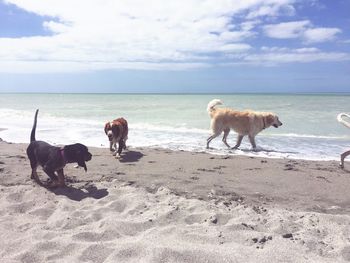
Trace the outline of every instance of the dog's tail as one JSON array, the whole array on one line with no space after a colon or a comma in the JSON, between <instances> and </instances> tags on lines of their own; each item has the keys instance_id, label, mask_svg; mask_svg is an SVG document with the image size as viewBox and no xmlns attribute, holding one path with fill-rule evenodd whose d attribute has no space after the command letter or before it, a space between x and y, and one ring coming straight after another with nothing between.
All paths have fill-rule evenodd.
<instances>
[{"instance_id":1,"label":"dog's tail","mask_svg":"<svg viewBox=\"0 0 350 263\"><path fill-rule=\"evenodd\" d=\"M350 118L350 115L345 113L341 113L339 114L338 114L337 118L338 122L342 123L343 125L349 128L350 128L350 123L346 121L342 118L344 116Z\"/></svg>"},{"instance_id":2,"label":"dog's tail","mask_svg":"<svg viewBox=\"0 0 350 263\"><path fill-rule=\"evenodd\" d=\"M32 129L30 138L30 142L36 141L35 136L36 127L37 123L37 117L39 110L40 109L37 109L35 114L34 121Z\"/></svg>"},{"instance_id":3,"label":"dog's tail","mask_svg":"<svg viewBox=\"0 0 350 263\"><path fill-rule=\"evenodd\" d=\"M207 111L210 116L211 118L212 116L212 114L215 110L215 106L220 105L224 104L223 103L220 99L214 99L210 101L207 106Z\"/></svg>"}]
</instances>

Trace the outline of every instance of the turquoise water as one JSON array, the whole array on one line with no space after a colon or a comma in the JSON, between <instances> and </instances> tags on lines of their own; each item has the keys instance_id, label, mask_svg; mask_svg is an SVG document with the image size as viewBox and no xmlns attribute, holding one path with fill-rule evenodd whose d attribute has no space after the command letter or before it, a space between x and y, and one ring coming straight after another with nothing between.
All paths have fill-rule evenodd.
<instances>
[{"instance_id":1,"label":"turquoise water","mask_svg":"<svg viewBox=\"0 0 350 263\"><path fill-rule=\"evenodd\" d=\"M284 125L277 129L272 127L259 134L256 140L262 150L256 153L251 151L247 138L243 142L242 149L237 151L230 151L225 147L220 138L215 139L209 152L217 154L238 154L259 156L330 160L338 159L339 153L350 148L350 130L340 124L336 120L337 114L341 112L350 112L350 95L322 94L305 95L273 94L207 94L203 95L127 94L0 94L0 128L7 128L0 132L0 137L7 141L16 142L28 142L34 114L36 108L40 108L37 134L36 138L59 144L66 144L79 141L90 146L106 147L108 142L103 130L105 122L122 116L128 120L130 129L128 145L138 147L142 146L167 148L176 150L205 151L206 139L210 135L209 126L210 121L206 109L208 102L215 98L221 99L225 106L239 110L250 109L260 111L272 111L278 115ZM228 140L230 144L234 145L236 135L232 131Z\"/></svg>"}]
</instances>

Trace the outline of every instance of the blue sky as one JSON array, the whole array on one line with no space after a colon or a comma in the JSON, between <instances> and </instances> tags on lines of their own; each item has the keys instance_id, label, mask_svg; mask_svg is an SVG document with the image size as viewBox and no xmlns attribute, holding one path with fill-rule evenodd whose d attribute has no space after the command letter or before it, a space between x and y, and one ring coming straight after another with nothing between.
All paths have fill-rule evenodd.
<instances>
[{"instance_id":1,"label":"blue sky","mask_svg":"<svg viewBox=\"0 0 350 263\"><path fill-rule=\"evenodd\" d=\"M37 0L0 0L0 92L211 92L350 92L350 1L346 0L230 0L178 0L174 1L152 0L147 1L139 0L78 0L74 1L62 0L41 1Z\"/></svg>"}]
</instances>

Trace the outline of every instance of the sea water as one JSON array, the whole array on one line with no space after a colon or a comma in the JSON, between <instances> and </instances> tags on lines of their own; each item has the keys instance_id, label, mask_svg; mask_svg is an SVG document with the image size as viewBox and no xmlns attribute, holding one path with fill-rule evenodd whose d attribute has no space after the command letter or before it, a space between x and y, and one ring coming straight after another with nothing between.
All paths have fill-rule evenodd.
<instances>
[{"instance_id":1,"label":"sea water","mask_svg":"<svg viewBox=\"0 0 350 263\"><path fill-rule=\"evenodd\" d=\"M317 160L338 160L340 153L350 149L350 130L337 122L336 117L339 112L350 112L350 94L344 94L36 94L2 93L0 97L0 131L0 138L8 142L23 143L28 143L33 122L35 110L40 108L36 136L37 140L44 140L50 143L59 145L79 142L89 146L109 148L109 143L107 137L104 133L104 123L123 116L129 122L129 138L126 145L133 147L158 147L176 150L181 150L199 152L208 152L214 154L224 154ZM222 135L211 142L211 149L206 150L206 140L210 135L210 119L206 111L207 103L213 99L220 99L224 102L224 106L239 110L250 109L258 111L268 111L276 113L284 126L277 128L271 127L261 132L255 139L260 151L252 151L248 138L245 138L239 150L230 150L221 141ZM232 131L228 138L228 143L234 147L236 140L236 134Z\"/></svg>"}]
</instances>

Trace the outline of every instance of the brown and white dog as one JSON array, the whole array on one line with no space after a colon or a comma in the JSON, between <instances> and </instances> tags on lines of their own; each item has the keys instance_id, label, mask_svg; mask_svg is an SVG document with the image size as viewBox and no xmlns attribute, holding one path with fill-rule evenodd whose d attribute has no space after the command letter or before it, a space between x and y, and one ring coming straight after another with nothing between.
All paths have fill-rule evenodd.
<instances>
[{"instance_id":1,"label":"brown and white dog","mask_svg":"<svg viewBox=\"0 0 350 263\"><path fill-rule=\"evenodd\" d=\"M217 137L224 131L224 135L222 140L227 147L231 148L227 141L227 137L231 129L238 133L237 142L233 149L237 149L240 145L244 136L248 135L251 144L254 150L256 150L255 136L263 130L271 126L277 128L283 124L279 120L278 116L273 113L265 112L257 112L248 110L244 111L237 111L232 109L226 108L215 108L215 106L223 104L221 100L217 99L208 102L207 111L211 118L211 128L213 133L207 140L207 148L209 148L209 144L213 139Z\"/></svg>"},{"instance_id":2,"label":"brown and white dog","mask_svg":"<svg viewBox=\"0 0 350 263\"><path fill-rule=\"evenodd\" d=\"M105 126L104 131L108 137L110 144L110 149L116 157L116 158L120 158L120 155L122 151L122 149L126 149L126 141L128 138L128 125L127 121L123 118L119 118L105 124ZM118 151L116 145L118 142Z\"/></svg>"},{"instance_id":3,"label":"brown and white dog","mask_svg":"<svg viewBox=\"0 0 350 263\"><path fill-rule=\"evenodd\" d=\"M350 118L350 115L345 113L341 113L339 114L338 114L337 118L338 122L342 123L345 126L349 128L350 128L350 123L344 120L343 117L344 116ZM343 168L344 168L344 160L349 154L350 156L350 150L348 151L346 151L343 153L341 155L340 167Z\"/></svg>"}]
</instances>

